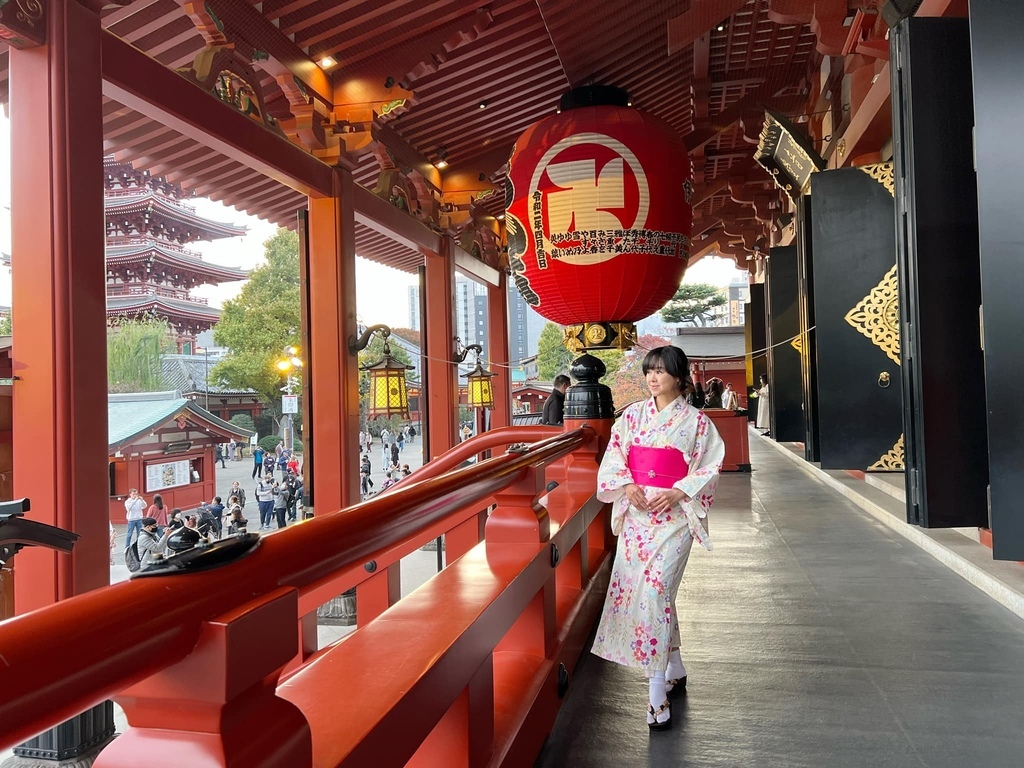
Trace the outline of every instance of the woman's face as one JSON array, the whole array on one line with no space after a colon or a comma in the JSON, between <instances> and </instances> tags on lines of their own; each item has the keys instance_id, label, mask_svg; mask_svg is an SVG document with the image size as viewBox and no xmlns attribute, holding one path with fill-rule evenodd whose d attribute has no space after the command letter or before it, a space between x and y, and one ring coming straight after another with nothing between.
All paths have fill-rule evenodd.
<instances>
[{"instance_id":1,"label":"woman's face","mask_svg":"<svg viewBox=\"0 0 1024 768\"><path fill-rule=\"evenodd\" d=\"M649 368L646 377L646 383L653 397L658 397L664 395L678 396L679 392L679 384L676 378L667 372L660 362Z\"/></svg>"}]
</instances>

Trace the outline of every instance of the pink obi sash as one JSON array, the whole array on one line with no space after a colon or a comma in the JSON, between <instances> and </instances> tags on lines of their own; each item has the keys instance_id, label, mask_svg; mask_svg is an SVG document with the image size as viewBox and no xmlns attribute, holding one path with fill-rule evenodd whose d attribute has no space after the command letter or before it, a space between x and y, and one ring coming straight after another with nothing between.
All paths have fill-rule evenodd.
<instances>
[{"instance_id":1,"label":"pink obi sash","mask_svg":"<svg viewBox=\"0 0 1024 768\"><path fill-rule=\"evenodd\" d=\"M671 488L674 484L688 475L688 465L683 453L677 449L670 447L662 448L631 445L628 452L628 466L635 482L639 485L663 488Z\"/></svg>"}]
</instances>

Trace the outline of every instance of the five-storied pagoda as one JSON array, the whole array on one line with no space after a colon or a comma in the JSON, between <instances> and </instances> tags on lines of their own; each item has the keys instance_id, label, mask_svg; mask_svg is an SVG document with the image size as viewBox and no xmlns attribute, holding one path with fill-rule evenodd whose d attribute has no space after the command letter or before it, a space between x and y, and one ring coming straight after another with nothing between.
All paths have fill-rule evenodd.
<instances>
[{"instance_id":1,"label":"five-storied pagoda","mask_svg":"<svg viewBox=\"0 0 1024 768\"><path fill-rule=\"evenodd\" d=\"M221 314L204 299L190 296L191 289L199 285L243 280L248 276L245 270L206 263L199 254L187 249L186 244L242 235L247 228L213 221L197 215L193 207L182 201L182 189L177 185L108 156L104 159L105 189L107 295L107 318L110 323L116 318L152 315L167 319L178 353L189 354L194 352L196 335L214 325Z\"/></svg>"}]
</instances>

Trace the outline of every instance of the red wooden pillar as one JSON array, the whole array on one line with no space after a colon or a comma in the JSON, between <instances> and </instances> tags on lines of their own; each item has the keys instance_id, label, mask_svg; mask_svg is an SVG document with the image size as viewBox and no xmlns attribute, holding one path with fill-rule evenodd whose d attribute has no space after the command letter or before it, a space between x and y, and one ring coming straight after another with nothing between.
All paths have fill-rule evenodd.
<instances>
[{"instance_id":1,"label":"red wooden pillar","mask_svg":"<svg viewBox=\"0 0 1024 768\"><path fill-rule=\"evenodd\" d=\"M313 406L315 509L322 514L359 502L358 452L359 405L357 356L349 352L348 339L356 334L354 182L349 171L338 169L335 173L333 197L309 198L309 354L311 361L311 395Z\"/></svg>"},{"instance_id":2,"label":"red wooden pillar","mask_svg":"<svg viewBox=\"0 0 1024 768\"><path fill-rule=\"evenodd\" d=\"M511 425L511 383L508 317L508 295L507 278L504 273L500 273L499 286L488 286L488 351L490 371L496 375L491 379L494 402L494 407L491 413L491 428L507 426Z\"/></svg>"},{"instance_id":3,"label":"red wooden pillar","mask_svg":"<svg viewBox=\"0 0 1024 768\"><path fill-rule=\"evenodd\" d=\"M10 48L10 83L12 211L13 293L13 390L14 496L31 498L30 518L81 534L71 557L40 548L28 548L16 558L15 609L21 614L109 583L106 342L100 45L101 30L98 16L74 0L55 0L45 5L47 44L22 50Z\"/></svg>"},{"instance_id":4,"label":"red wooden pillar","mask_svg":"<svg viewBox=\"0 0 1024 768\"><path fill-rule=\"evenodd\" d=\"M426 391L427 424L429 444L429 460L438 456L459 442L457 424L458 402L458 368L452 360L456 333L454 300L455 288L454 260L450 254L450 239L442 238L442 254L427 256L425 260L425 305L427 309L424 319L427 380Z\"/></svg>"}]
</instances>

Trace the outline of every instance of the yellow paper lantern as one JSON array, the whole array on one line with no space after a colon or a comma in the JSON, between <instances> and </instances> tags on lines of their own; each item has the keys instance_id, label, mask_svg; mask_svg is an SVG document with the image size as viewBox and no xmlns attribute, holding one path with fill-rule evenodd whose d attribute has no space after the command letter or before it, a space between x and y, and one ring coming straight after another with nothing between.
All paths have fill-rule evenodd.
<instances>
[{"instance_id":1,"label":"yellow paper lantern","mask_svg":"<svg viewBox=\"0 0 1024 768\"><path fill-rule=\"evenodd\" d=\"M360 368L369 374L370 393L368 415L371 420L379 416L387 418L398 416L404 419L409 417L406 371L412 368L402 363L391 355L389 347L385 345L384 356L381 361Z\"/></svg>"},{"instance_id":2,"label":"yellow paper lantern","mask_svg":"<svg viewBox=\"0 0 1024 768\"><path fill-rule=\"evenodd\" d=\"M496 375L484 369L478 359L475 368L463 377L467 379L467 393L469 406L492 409L494 404L492 383L491 379Z\"/></svg>"}]
</instances>

